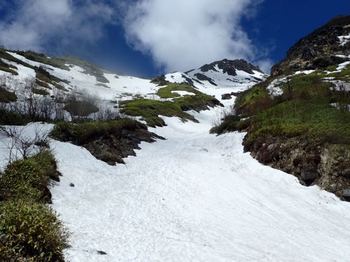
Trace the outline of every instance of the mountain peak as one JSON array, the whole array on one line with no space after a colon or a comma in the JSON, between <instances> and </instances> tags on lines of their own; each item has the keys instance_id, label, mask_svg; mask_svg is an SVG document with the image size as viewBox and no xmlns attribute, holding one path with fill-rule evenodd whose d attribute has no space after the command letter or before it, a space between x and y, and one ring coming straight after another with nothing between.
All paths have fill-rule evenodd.
<instances>
[{"instance_id":1,"label":"mountain peak","mask_svg":"<svg viewBox=\"0 0 350 262\"><path fill-rule=\"evenodd\" d=\"M227 73L228 75L235 76L237 75L237 70L240 70L245 72L249 74L254 74L254 71L262 72L259 68L259 67L253 65L245 60L241 59L230 60L228 59L224 59L222 60L213 62L205 65L199 68L203 72L207 72L211 70L216 71L218 71L218 69L222 69L224 73Z\"/></svg>"},{"instance_id":2,"label":"mountain peak","mask_svg":"<svg viewBox=\"0 0 350 262\"><path fill-rule=\"evenodd\" d=\"M301 39L293 46L288 50L286 58L272 68L272 75L277 75L292 71L316 69L324 69L329 66L336 65L347 60L350 54L350 16L339 16L334 18L324 25L305 37Z\"/></svg>"}]
</instances>

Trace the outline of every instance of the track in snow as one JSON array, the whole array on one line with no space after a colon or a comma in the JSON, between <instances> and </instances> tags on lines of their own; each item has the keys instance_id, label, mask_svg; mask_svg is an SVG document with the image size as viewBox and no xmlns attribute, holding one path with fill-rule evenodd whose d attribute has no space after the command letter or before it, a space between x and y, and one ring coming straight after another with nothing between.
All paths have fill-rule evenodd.
<instances>
[{"instance_id":1,"label":"track in snow","mask_svg":"<svg viewBox=\"0 0 350 262\"><path fill-rule=\"evenodd\" d=\"M243 134L233 133L217 137L208 133L216 110L212 110L196 115L201 123L183 123L173 118L167 118L168 127L158 129L154 131L168 139L152 144L143 143L136 157L126 158L126 165L110 166L95 159L87 150L67 143L51 142L63 176L60 183L52 189L54 206L71 232L71 248L66 250L66 256L69 261L249 261L343 261L350 260L350 204L340 201L333 195L321 190L317 187L305 188L294 177L260 164L249 155L244 153L241 145ZM99 255L97 251L104 251L108 255ZM75 187L70 187L69 183L74 183Z\"/></svg>"}]
</instances>

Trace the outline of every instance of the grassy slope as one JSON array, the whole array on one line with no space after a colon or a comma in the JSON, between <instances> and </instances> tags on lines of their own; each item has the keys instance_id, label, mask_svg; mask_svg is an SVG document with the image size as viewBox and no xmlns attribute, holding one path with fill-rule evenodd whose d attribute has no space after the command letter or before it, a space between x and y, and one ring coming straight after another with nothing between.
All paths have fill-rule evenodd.
<instances>
[{"instance_id":1,"label":"grassy slope","mask_svg":"<svg viewBox=\"0 0 350 262\"><path fill-rule=\"evenodd\" d=\"M336 141L339 143L348 143L350 132L349 123L350 117L350 113L345 110L337 109L331 106L330 103L350 104L350 98L347 92L336 91L332 90L332 84L322 79L326 76L341 79L348 78L350 67L347 67L343 72L327 75L321 72L316 72L309 75L299 75L293 76L285 83L281 85L284 94L274 98L270 96L266 88L271 79L266 83L259 84L243 94L237 99L236 106L237 112L245 117L249 117L249 126L248 141L255 139L259 136L266 134L293 136L302 135L315 139L326 141L333 137L337 137ZM239 119L226 118L221 127L216 128L222 132L238 129L237 122Z\"/></svg>"},{"instance_id":2,"label":"grassy slope","mask_svg":"<svg viewBox=\"0 0 350 262\"><path fill-rule=\"evenodd\" d=\"M158 116L178 117L184 121L189 120L196 121L196 119L184 111L193 110L200 111L216 105L220 105L219 101L213 97L202 93L193 87L187 84L180 84L168 83L166 86L159 89L157 95L164 99L170 99L167 101L161 101L142 98L128 101L121 102L121 112L131 116L140 116L148 125L153 127L158 126L164 126L165 124L164 120ZM181 96L171 91L185 91L195 94L193 95L189 95Z\"/></svg>"},{"instance_id":3,"label":"grassy slope","mask_svg":"<svg viewBox=\"0 0 350 262\"><path fill-rule=\"evenodd\" d=\"M0 175L0 261L63 261L63 249L67 247L67 233L58 219L56 214L46 203L50 203L51 197L48 189L51 179L58 180L58 174L55 160L49 151L43 151L37 155L26 159L14 162L8 166L4 173Z\"/></svg>"}]
</instances>

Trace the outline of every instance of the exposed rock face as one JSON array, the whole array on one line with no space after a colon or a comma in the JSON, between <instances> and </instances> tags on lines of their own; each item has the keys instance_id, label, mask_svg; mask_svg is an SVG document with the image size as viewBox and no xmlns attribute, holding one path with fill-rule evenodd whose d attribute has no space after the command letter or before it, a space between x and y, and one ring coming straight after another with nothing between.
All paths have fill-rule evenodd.
<instances>
[{"instance_id":1,"label":"exposed rock face","mask_svg":"<svg viewBox=\"0 0 350 262\"><path fill-rule=\"evenodd\" d=\"M214 82L214 80L207 76L203 74L199 73L198 73L194 75L198 80L203 81L207 81L213 85L216 86L218 85Z\"/></svg>"},{"instance_id":2,"label":"exposed rock face","mask_svg":"<svg viewBox=\"0 0 350 262\"><path fill-rule=\"evenodd\" d=\"M228 75L235 76L237 75L236 70L239 70L244 71L250 74L254 74L253 70L255 71L262 72L258 67L253 65L242 59L233 60L229 60L225 59L223 60L214 62L210 64L206 64L199 69L203 72L207 72L211 70L213 71L217 71L217 68L222 69L224 73L227 73Z\"/></svg>"},{"instance_id":3,"label":"exposed rock face","mask_svg":"<svg viewBox=\"0 0 350 262\"><path fill-rule=\"evenodd\" d=\"M350 35L350 16L342 16L334 19L329 22L309 35L303 38L299 41L291 48L289 50L285 59L272 68L272 75L274 76L300 70L319 69L323 69L329 66L339 64L347 59L343 57L350 55L350 41L346 41L346 37Z\"/></svg>"},{"instance_id":4,"label":"exposed rock face","mask_svg":"<svg viewBox=\"0 0 350 262\"><path fill-rule=\"evenodd\" d=\"M291 138L270 136L263 139L257 139L251 144L244 142L246 151L250 151L256 159L265 164L294 175L298 178L301 183L307 186L314 185L318 185L322 188L330 192L334 193L341 198L345 200L350 200L350 145L328 144L319 144L299 137Z\"/></svg>"}]
</instances>

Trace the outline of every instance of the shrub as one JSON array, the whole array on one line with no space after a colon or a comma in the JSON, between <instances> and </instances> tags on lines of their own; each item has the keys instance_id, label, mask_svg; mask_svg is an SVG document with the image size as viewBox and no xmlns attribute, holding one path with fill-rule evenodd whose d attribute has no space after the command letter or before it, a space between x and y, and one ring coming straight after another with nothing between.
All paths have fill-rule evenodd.
<instances>
[{"instance_id":1,"label":"shrub","mask_svg":"<svg viewBox=\"0 0 350 262\"><path fill-rule=\"evenodd\" d=\"M82 100L78 100L74 97L73 97L67 101L65 106L64 109L69 112L72 116L85 117L89 116L90 114L95 113L99 111L99 108L95 105L95 101Z\"/></svg>"},{"instance_id":2,"label":"shrub","mask_svg":"<svg viewBox=\"0 0 350 262\"><path fill-rule=\"evenodd\" d=\"M244 113L246 115L254 114L255 113L270 107L273 103L273 100L266 89L266 88L269 83L267 80L265 83L261 83L256 85L252 88L244 92L243 92L237 97L235 107L238 114Z\"/></svg>"},{"instance_id":3,"label":"shrub","mask_svg":"<svg viewBox=\"0 0 350 262\"><path fill-rule=\"evenodd\" d=\"M4 261L29 261L64 261L63 254L63 249L67 247L67 241L68 235L61 223L57 218L55 213L52 209L45 205L23 200L16 200L14 201L8 201L0 203L0 258L3 257Z\"/></svg>"},{"instance_id":4,"label":"shrub","mask_svg":"<svg viewBox=\"0 0 350 262\"><path fill-rule=\"evenodd\" d=\"M39 202L50 202L51 196L48 187L51 178L52 179L58 180L58 174L56 170L56 164L52 154L48 151L43 151L37 155L28 159L20 160L14 162L8 166L4 174L0 178L0 200L19 199L28 199Z\"/></svg>"},{"instance_id":5,"label":"shrub","mask_svg":"<svg viewBox=\"0 0 350 262\"><path fill-rule=\"evenodd\" d=\"M24 116L16 112L12 112L4 109L0 109L0 125L22 125L28 122L29 120Z\"/></svg>"},{"instance_id":6,"label":"shrub","mask_svg":"<svg viewBox=\"0 0 350 262\"><path fill-rule=\"evenodd\" d=\"M242 122L239 116L233 115L229 115L225 117L219 125L213 127L210 131L210 133L222 134L226 132L240 131L241 125Z\"/></svg>"},{"instance_id":7,"label":"shrub","mask_svg":"<svg viewBox=\"0 0 350 262\"><path fill-rule=\"evenodd\" d=\"M13 92L11 92L2 87L0 87L0 103L8 103L17 101L17 97L15 93Z\"/></svg>"},{"instance_id":8,"label":"shrub","mask_svg":"<svg viewBox=\"0 0 350 262\"><path fill-rule=\"evenodd\" d=\"M71 123L63 122L56 124L54 128L50 134L52 137L61 141L70 141L75 144L81 145L95 139L99 137L105 136L112 135L116 137L121 136L122 133L126 131L130 131L138 129L142 129L146 130L147 128L145 125L137 121L127 118L122 119L106 121L93 121L77 123Z\"/></svg>"}]
</instances>

